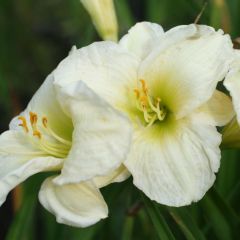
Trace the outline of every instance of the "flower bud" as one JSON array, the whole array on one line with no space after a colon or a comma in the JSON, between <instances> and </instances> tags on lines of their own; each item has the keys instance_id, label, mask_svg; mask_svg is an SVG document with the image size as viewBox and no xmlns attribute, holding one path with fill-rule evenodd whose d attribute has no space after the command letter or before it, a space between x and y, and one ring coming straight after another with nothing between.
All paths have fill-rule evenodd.
<instances>
[{"instance_id":1,"label":"flower bud","mask_svg":"<svg viewBox=\"0 0 240 240\"><path fill-rule=\"evenodd\" d=\"M101 37L105 40L109 40L116 41L118 40L118 25L116 16L114 6L113 0L80 0L90 15L94 25L95 25L96 29Z\"/></svg>"}]
</instances>

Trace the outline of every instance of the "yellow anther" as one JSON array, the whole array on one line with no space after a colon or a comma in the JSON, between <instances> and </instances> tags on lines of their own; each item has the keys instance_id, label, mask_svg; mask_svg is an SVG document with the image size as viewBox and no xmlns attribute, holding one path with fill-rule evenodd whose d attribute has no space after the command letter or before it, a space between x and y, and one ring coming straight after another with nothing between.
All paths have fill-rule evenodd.
<instances>
[{"instance_id":1,"label":"yellow anther","mask_svg":"<svg viewBox=\"0 0 240 240\"><path fill-rule=\"evenodd\" d=\"M146 84L145 80L141 79L140 80L140 81L142 85L142 89L145 95L146 95L148 90Z\"/></svg>"},{"instance_id":2,"label":"yellow anther","mask_svg":"<svg viewBox=\"0 0 240 240\"><path fill-rule=\"evenodd\" d=\"M33 136L37 136L40 140L41 136L41 134L39 130L38 132L37 125L38 117L36 113L32 112L29 112L31 127L32 125Z\"/></svg>"},{"instance_id":3,"label":"yellow anther","mask_svg":"<svg viewBox=\"0 0 240 240\"><path fill-rule=\"evenodd\" d=\"M42 119L42 123L45 128L47 128L47 123L48 121L46 117L43 117Z\"/></svg>"},{"instance_id":4,"label":"yellow anther","mask_svg":"<svg viewBox=\"0 0 240 240\"><path fill-rule=\"evenodd\" d=\"M143 107L144 105L146 108L147 104L147 97L145 95L140 98L140 101Z\"/></svg>"},{"instance_id":5,"label":"yellow anther","mask_svg":"<svg viewBox=\"0 0 240 240\"><path fill-rule=\"evenodd\" d=\"M30 143L40 151L35 150L32 152L26 153L34 156L38 154L43 156L47 155L54 156L60 158L64 158L68 155L69 151L71 148L72 144L71 140L66 139L58 135L59 134L53 131L55 130L52 130L50 125L48 124L48 120L45 116L40 118L37 114L33 112L29 112L29 118L26 119L25 117L21 116L18 117L18 120L20 120L19 125L23 127L26 132L31 132L31 136L28 135L27 137ZM32 126L28 128L27 124L28 125ZM38 121L39 118L39 123Z\"/></svg>"},{"instance_id":6,"label":"yellow anther","mask_svg":"<svg viewBox=\"0 0 240 240\"><path fill-rule=\"evenodd\" d=\"M37 136L40 140L41 139L41 135L42 136L40 132L38 130L34 130L33 132L33 136Z\"/></svg>"},{"instance_id":7,"label":"yellow anther","mask_svg":"<svg viewBox=\"0 0 240 240\"><path fill-rule=\"evenodd\" d=\"M32 112L29 112L30 120L32 126L36 124L38 119L37 114Z\"/></svg>"},{"instance_id":8,"label":"yellow anther","mask_svg":"<svg viewBox=\"0 0 240 240\"><path fill-rule=\"evenodd\" d=\"M141 111L147 124L147 126L151 126L155 121L160 120L158 121L163 121L166 115L166 110L162 104L161 105L161 100L159 97L155 98L149 94L149 93L145 80L141 79L139 80L141 83L141 88L135 89L134 90L137 99L136 103L137 109Z\"/></svg>"},{"instance_id":9,"label":"yellow anther","mask_svg":"<svg viewBox=\"0 0 240 240\"><path fill-rule=\"evenodd\" d=\"M27 134L29 131L27 124L26 118L22 116L19 116L18 119L23 122L18 125L21 126L22 126Z\"/></svg>"},{"instance_id":10,"label":"yellow anther","mask_svg":"<svg viewBox=\"0 0 240 240\"><path fill-rule=\"evenodd\" d=\"M138 89L134 89L134 93L136 94L137 99L139 99L140 95L140 91Z\"/></svg>"}]
</instances>

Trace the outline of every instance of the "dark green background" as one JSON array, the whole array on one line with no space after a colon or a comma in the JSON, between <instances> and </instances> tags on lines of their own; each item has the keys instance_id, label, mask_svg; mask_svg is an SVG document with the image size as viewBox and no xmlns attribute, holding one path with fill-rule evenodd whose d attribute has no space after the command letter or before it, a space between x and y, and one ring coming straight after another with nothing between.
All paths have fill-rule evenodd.
<instances>
[{"instance_id":1,"label":"dark green background","mask_svg":"<svg viewBox=\"0 0 240 240\"><path fill-rule=\"evenodd\" d=\"M240 165L239 152L235 150L224 150L223 154L221 168L215 185L199 203L183 208L170 208L151 202L134 187L131 179L121 184L114 184L102 190L110 209L110 214L109 218L92 227L84 229L77 229L57 224L53 216L43 209L37 201L37 195L41 182L46 176L42 174L32 177L22 185L23 196L21 201L18 194L10 195L7 201L0 209L0 239L15 240L55 239L62 240L101 240L178 239L240 239ZM78 0L0 0L0 132L6 130L10 119L24 108L34 93L46 77L68 53L72 45L79 47L85 46L96 40L100 40L87 14ZM192 23L200 12L204 2L199 0L145 0L139 1L115 0L121 36L126 33L130 26L139 21L150 21L160 23L166 30L176 25ZM222 28L231 35L233 39L240 37L240 0L217 0L209 2L201 18L200 23Z\"/></svg>"}]
</instances>

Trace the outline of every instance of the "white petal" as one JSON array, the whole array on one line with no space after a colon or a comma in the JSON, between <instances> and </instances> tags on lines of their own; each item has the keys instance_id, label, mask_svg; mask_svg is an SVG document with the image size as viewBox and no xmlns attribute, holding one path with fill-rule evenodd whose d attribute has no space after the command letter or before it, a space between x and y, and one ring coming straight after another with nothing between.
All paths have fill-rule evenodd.
<instances>
[{"instance_id":1,"label":"white petal","mask_svg":"<svg viewBox=\"0 0 240 240\"><path fill-rule=\"evenodd\" d=\"M149 54L152 49L153 44L160 36L164 34L164 32L161 26L157 24L148 22L140 22L142 23L138 23L131 28L126 35L122 37L122 38L119 42L120 46L121 46L128 50L132 52L138 57L142 59L143 59Z\"/></svg>"},{"instance_id":2,"label":"white petal","mask_svg":"<svg viewBox=\"0 0 240 240\"><path fill-rule=\"evenodd\" d=\"M201 199L209 188L213 185L215 178L215 173L219 169L220 155L220 151L219 147L221 140L220 135L214 127L205 125L196 125L183 123L172 128L146 129L137 133L136 134L132 149L128 159L125 164L133 176L134 184L146 194L150 198L162 204L173 206L181 206L190 204Z\"/></svg>"},{"instance_id":3,"label":"white petal","mask_svg":"<svg viewBox=\"0 0 240 240\"><path fill-rule=\"evenodd\" d=\"M39 199L41 203L45 208L56 216L57 222L77 227L86 227L94 224L100 220L108 216L108 209L106 204L100 192L93 184L89 182L85 182L76 184L69 184L60 186L53 183L53 178L47 178L44 182L39 193Z\"/></svg>"},{"instance_id":4,"label":"white petal","mask_svg":"<svg viewBox=\"0 0 240 240\"><path fill-rule=\"evenodd\" d=\"M101 188L108 185L112 183L115 183L124 181L128 178L129 178L131 174L130 173L124 165L123 164L115 170L111 172L105 176L97 177L93 179L94 184L99 188Z\"/></svg>"},{"instance_id":5,"label":"white petal","mask_svg":"<svg viewBox=\"0 0 240 240\"><path fill-rule=\"evenodd\" d=\"M197 109L191 114L192 120L196 122L197 123L202 123L209 124L213 126L223 126L227 124L234 116L234 112L231 100L227 95L217 90L216 89L213 95L207 102Z\"/></svg>"},{"instance_id":6,"label":"white petal","mask_svg":"<svg viewBox=\"0 0 240 240\"><path fill-rule=\"evenodd\" d=\"M0 190L0 205L4 202L8 193L17 185L22 182L30 176L36 173L43 171L50 171L59 169L62 165L62 159L58 159L53 157L47 157L36 149L28 142L27 137L18 131L8 131L3 133L0 137Z\"/></svg>"},{"instance_id":7,"label":"white petal","mask_svg":"<svg viewBox=\"0 0 240 240\"><path fill-rule=\"evenodd\" d=\"M145 27L152 29L152 34L148 36L148 40L145 36L146 40L142 42L142 48L143 53L145 53L142 58L142 59L151 53L151 55L154 55L154 52L157 56L161 51L163 51L169 47L182 41L195 35L196 33L196 29L195 25L181 25L173 28L164 33L164 32L160 30L161 26L157 24L148 23L147 25L143 24L143 26L141 26L141 22L139 27L137 23L138 28L137 28L133 31L137 33L137 29L140 35L140 32L141 28ZM123 42L122 44L120 40L120 45L122 45L126 48L126 44L123 44L125 40L124 38L128 36L129 35L125 35L123 38ZM129 46L129 51L133 51L134 46L133 46L131 46L131 50ZM143 40L137 39L141 42ZM130 42L133 44L131 45L134 45L134 42ZM136 42L135 40L135 44L136 46Z\"/></svg>"},{"instance_id":8,"label":"white petal","mask_svg":"<svg viewBox=\"0 0 240 240\"><path fill-rule=\"evenodd\" d=\"M73 121L74 129L72 140L72 147L66 160L60 176L55 180L59 184L83 181L90 179L97 176L103 176L119 167L121 163L125 160L129 150L131 141L131 125L127 118L114 109L102 99L98 97L95 93L82 82L78 81L68 85L63 88L59 88L59 97L67 114L70 115Z\"/></svg>"},{"instance_id":9,"label":"white petal","mask_svg":"<svg viewBox=\"0 0 240 240\"><path fill-rule=\"evenodd\" d=\"M112 42L97 42L73 52L73 53L62 61L54 72L55 83L64 88L67 85L72 82L82 81L97 94L110 104L115 105L127 104L127 100L126 95L133 91L137 83L137 70L139 62L136 58L118 45Z\"/></svg>"},{"instance_id":10,"label":"white petal","mask_svg":"<svg viewBox=\"0 0 240 240\"><path fill-rule=\"evenodd\" d=\"M76 45L73 45L70 50L68 55L70 55L74 53L74 52L78 50L77 49Z\"/></svg>"},{"instance_id":11,"label":"white petal","mask_svg":"<svg viewBox=\"0 0 240 240\"><path fill-rule=\"evenodd\" d=\"M235 50L235 57L231 67L231 69L226 78L224 82L225 87L229 90L232 97L234 108L236 112L237 116L238 123L240 124L240 50Z\"/></svg>"},{"instance_id":12,"label":"white petal","mask_svg":"<svg viewBox=\"0 0 240 240\"><path fill-rule=\"evenodd\" d=\"M140 70L139 77L145 80L149 86L149 89L153 89L153 95L159 96L168 109L170 111L176 114L177 118L181 118L185 116L195 108L199 107L211 97L215 89L218 82L223 79L227 72L232 58L232 45L229 35L222 35L222 31L215 31L211 28L206 26L189 25L190 30L195 29L195 33L194 34L183 39L184 34L181 33L181 28L179 28L175 37L175 45L173 39L169 40L166 36L166 45L163 41L158 49L154 50L140 66ZM183 29L184 33L187 31Z\"/></svg>"}]
</instances>

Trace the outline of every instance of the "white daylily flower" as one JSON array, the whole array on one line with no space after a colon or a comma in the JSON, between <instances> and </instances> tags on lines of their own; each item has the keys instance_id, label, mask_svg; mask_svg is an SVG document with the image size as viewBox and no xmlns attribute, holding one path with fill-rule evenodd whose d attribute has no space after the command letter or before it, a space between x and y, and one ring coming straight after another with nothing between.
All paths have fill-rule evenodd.
<instances>
[{"instance_id":1,"label":"white daylily flower","mask_svg":"<svg viewBox=\"0 0 240 240\"><path fill-rule=\"evenodd\" d=\"M10 123L10 130L3 133L0 137L0 205L4 202L9 191L30 176L41 171L60 171L65 165L69 168L78 168L78 172L68 172L75 179L74 183L64 184L64 180L69 177L65 171L61 184L56 183L55 177L46 179L41 188L39 198L42 205L56 216L58 222L80 227L85 227L95 223L108 215L108 208L98 188L106 185L112 182L124 180L128 175L122 170L123 166L121 164L129 150L131 135L131 129L128 120L84 85L78 85L77 89L72 88L71 84L66 87L66 92L56 92L53 75L51 73L34 96L25 110Z\"/></svg>"},{"instance_id":2,"label":"white daylily flower","mask_svg":"<svg viewBox=\"0 0 240 240\"><path fill-rule=\"evenodd\" d=\"M117 41L118 39L118 25L113 0L80 0L83 5L86 9L90 15L93 22L100 36L105 40L110 40Z\"/></svg>"},{"instance_id":3,"label":"white daylily flower","mask_svg":"<svg viewBox=\"0 0 240 240\"><path fill-rule=\"evenodd\" d=\"M181 206L199 200L213 184L220 162L220 148L221 136L216 129L216 125L225 125L233 116L230 99L222 93L215 90L218 82L223 79L228 70L232 55L232 44L230 38L221 31L215 31L212 27L193 25L176 27L164 33L161 27L155 24L147 23L139 23L131 29L127 35L123 37L119 44L108 42L96 43L76 51L60 63L54 74L58 87L64 89L66 84L70 82L74 85L85 84L114 108L127 114L133 125L134 132L131 150L124 163L133 176L134 184L152 199L164 204L174 206ZM62 172L67 174L69 171L65 165ZM74 178L69 178L69 182L74 182ZM57 179L61 182L61 176Z\"/></svg>"}]
</instances>

